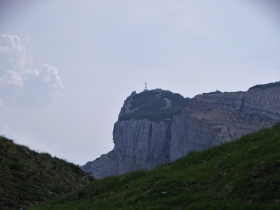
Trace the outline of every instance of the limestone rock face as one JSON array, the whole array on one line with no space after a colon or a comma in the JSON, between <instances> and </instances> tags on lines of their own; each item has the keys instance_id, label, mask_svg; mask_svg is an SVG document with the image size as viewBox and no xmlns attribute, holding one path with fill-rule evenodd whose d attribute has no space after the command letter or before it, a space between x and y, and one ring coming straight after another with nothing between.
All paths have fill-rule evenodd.
<instances>
[{"instance_id":1,"label":"limestone rock face","mask_svg":"<svg viewBox=\"0 0 280 210\"><path fill-rule=\"evenodd\" d=\"M117 122L114 127L113 136L115 146L114 149L115 159L117 160L119 169L118 172L120 174L126 173L134 170L141 169L152 169L156 166L160 164L165 163L169 161L170 136L169 131L170 133L171 123L165 122L162 121L158 123L146 120L138 120L132 119L130 120Z\"/></svg>"},{"instance_id":2,"label":"limestone rock face","mask_svg":"<svg viewBox=\"0 0 280 210\"><path fill-rule=\"evenodd\" d=\"M102 155L98 158L93 161L91 161L87 162L84 166L81 166L81 169L88 172L96 178L99 179L104 177L110 175L118 174L118 166L116 161L114 157L114 152L112 151L110 152Z\"/></svg>"},{"instance_id":3,"label":"limestone rock face","mask_svg":"<svg viewBox=\"0 0 280 210\"><path fill-rule=\"evenodd\" d=\"M225 93L207 94L194 97L191 104L180 114L173 117L172 129L171 132L172 134L170 150L170 156L171 162L182 157L191 151L197 151L206 149L212 146L231 141L240 137L245 134L254 132L262 128L270 126L280 121L280 87L273 87L275 88L259 89L252 89L247 92Z\"/></svg>"},{"instance_id":4,"label":"limestone rock face","mask_svg":"<svg viewBox=\"0 0 280 210\"><path fill-rule=\"evenodd\" d=\"M152 169L161 164L173 161L184 156L191 151L197 151L204 150L212 146L231 141L240 137L245 134L257 131L262 128L271 126L280 121L280 86L274 85L272 87L264 88L259 87L250 89L246 92L239 92L225 93L217 92L199 95L191 99L189 104L178 113L173 114L172 116L160 121L153 121L151 117L148 119L144 117L140 119L131 117L130 119L123 120L119 120L115 123L113 133L114 149L110 152L93 161L89 162L80 168L90 173L97 178L127 173L139 169ZM133 113L135 109L130 111L130 107L136 94L134 91L125 101L120 113L119 117L124 115ZM161 108L163 110L172 109L172 104L177 104L173 101L169 101L168 105Z\"/></svg>"}]
</instances>

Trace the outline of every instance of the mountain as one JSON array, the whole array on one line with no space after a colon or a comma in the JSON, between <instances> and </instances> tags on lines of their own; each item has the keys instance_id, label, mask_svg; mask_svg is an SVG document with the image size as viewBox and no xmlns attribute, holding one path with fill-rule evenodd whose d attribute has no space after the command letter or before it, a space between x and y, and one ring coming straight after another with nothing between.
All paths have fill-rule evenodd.
<instances>
[{"instance_id":1,"label":"mountain","mask_svg":"<svg viewBox=\"0 0 280 210\"><path fill-rule=\"evenodd\" d=\"M64 196L56 200L41 204L30 208L30 210L72 210L76 209L115 210L120 209L124 210L141 209L155 210L206 209L250 209L254 210L273 209L279 209L280 197L280 155L279 151L280 143L280 124L270 128L264 129L256 133L245 135L239 140L212 147L205 151L190 153L184 157L173 162L162 165L150 171L136 171L125 175L113 176L97 180L76 191L69 195Z\"/></svg>"},{"instance_id":2,"label":"mountain","mask_svg":"<svg viewBox=\"0 0 280 210\"><path fill-rule=\"evenodd\" d=\"M3 136L0 136L0 210L11 209L26 209L26 207L39 202L46 201L71 192L91 182L94 178L87 173L82 171L78 166L61 159L53 157L47 153L38 153L25 146L15 144L13 141Z\"/></svg>"},{"instance_id":3,"label":"mountain","mask_svg":"<svg viewBox=\"0 0 280 210\"><path fill-rule=\"evenodd\" d=\"M223 93L219 91L198 95L193 98L184 98L179 94L159 89L151 90L146 90L138 94L134 92L126 99L118 117L118 121L115 123L113 133L114 149L108 153L101 156L95 160L87 162L82 169L97 178L101 178L112 175L118 175L141 169L152 169L159 165L177 160L192 151L200 151L227 142L234 140L245 134L254 132L262 128L268 127L280 121L280 82L261 85L257 85L244 92L228 92Z\"/></svg>"}]
</instances>

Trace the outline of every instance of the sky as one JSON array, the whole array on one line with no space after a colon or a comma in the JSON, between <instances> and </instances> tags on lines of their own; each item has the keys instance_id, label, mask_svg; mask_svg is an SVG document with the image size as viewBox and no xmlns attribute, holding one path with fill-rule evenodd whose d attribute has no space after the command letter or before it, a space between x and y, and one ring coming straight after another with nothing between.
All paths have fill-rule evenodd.
<instances>
[{"instance_id":1,"label":"sky","mask_svg":"<svg viewBox=\"0 0 280 210\"><path fill-rule=\"evenodd\" d=\"M198 94L219 90L223 92L238 91L246 91L250 86L280 81L280 0L125 0L39 0L0 0L0 134L13 139L16 143L25 145L39 152L47 152L52 155L80 165L93 160L113 149L113 127L125 99L134 91L138 93L144 90L146 80L148 89L160 88L181 94L185 97L193 97Z\"/></svg>"}]
</instances>

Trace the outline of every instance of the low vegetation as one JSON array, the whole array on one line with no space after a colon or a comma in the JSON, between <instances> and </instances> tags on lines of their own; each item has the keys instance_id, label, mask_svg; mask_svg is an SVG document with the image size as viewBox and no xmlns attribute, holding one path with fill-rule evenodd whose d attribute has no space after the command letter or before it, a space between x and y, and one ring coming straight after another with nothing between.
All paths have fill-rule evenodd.
<instances>
[{"instance_id":1,"label":"low vegetation","mask_svg":"<svg viewBox=\"0 0 280 210\"><path fill-rule=\"evenodd\" d=\"M184 97L179 94L168 91L160 91L152 90L150 91L145 91L133 96L131 104L130 110L135 110L132 112L124 115L119 118L120 122L121 120L140 119L146 119L158 122L162 120L168 119L173 117L173 115L178 114L186 107L187 107L189 103L189 99ZM167 108L166 99L171 102L171 107Z\"/></svg>"},{"instance_id":2,"label":"low vegetation","mask_svg":"<svg viewBox=\"0 0 280 210\"><path fill-rule=\"evenodd\" d=\"M0 136L0 210L9 209L26 209L26 207L36 203L49 200L73 191L89 183L93 178L86 173L81 171L78 166L60 159L51 157L51 155L47 153L38 153L25 146L17 145L13 141L2 136Z\"/></svg>"},{"instance_id":3,"label":"low vegetation","mask_svg":"<svg viewBox=\"0 0 280 210\"><path fill-rule=\"evenodd\" d=\"M271 128L261 130L259 132L244 136L239 140L217 146L201 152L193 152L175 162L160 166L151 171L138 171L124 175L106 178L97 180L74 192L68 195L55 200L31 207L30 210L94 209L107 210L120 209L124 210L141 209L155 210L206 209L279 209L280 201L280 125L278 124Z\"/></svg>"},{"instance_id":4,"label":"low vegetation","mask_svg":"<svg viewBox=\"0 0 280 210\"><path fill-rule=\"evenodd\" d=\"M274 82L276 83L271 83L260 85L256 85L250 88L249 89L249 90L254 89L259 89L257 88L261 89L265 89L274 87L278 87L276 86L280 87L280 82Z\"/></svg>"},{"instance_id":5,"label":"low vegetation","mask_svg":"<svg viewBox=\"0 0 280 210\"><path fill-rule=\"evenodd\" d=\"M147 119L155 122L164 121L168 119L172 119L172 117L176 114L182 113L181 112L184 107L176 107L174 108L166 109L162 109L151 111L153 112L147 111L137 111L123 115L119 120L123 120L138 119Z\"/></svg>"}]
</instances>

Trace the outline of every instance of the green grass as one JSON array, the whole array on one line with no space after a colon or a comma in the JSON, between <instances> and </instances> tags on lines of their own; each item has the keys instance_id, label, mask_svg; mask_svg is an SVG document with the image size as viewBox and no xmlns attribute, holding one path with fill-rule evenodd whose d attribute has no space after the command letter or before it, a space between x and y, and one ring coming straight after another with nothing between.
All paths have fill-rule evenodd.
<instances>
[{"instance_id":1,"label":"green grass","mask_svg":"<svg viewBox=\"0 0 280 210\"><path fill-rule=\"evenodd\" d=\"M134 209L164 210L197 209L279 209L280 202L280 126L279 124L271 128L262 130L256 133L244 136L239 140L214 147L202 152L193 152L175 162L160 166L151 171L138 171L124 175L112 177L108 177L91 183L69 195L60 198L40 205L31 207L30 210L93 209L100 209L104 210L121 209L127 210Z\"/></svg>"},{"instance_id":2,"label":"green grass","mask_svg":"<svg viewBox=\"0 0 280 210\"><path fill-rule=\"evenodd\" d=\"M33 204L55 198L77 189L93 180L87 173L81 171L79 167L73 164L60 159L51 157L51 155L47 153L38 153L29 149L28 147L16 144L11 140L0 135L0 209L24 209Z\"/></svg>"}]
</instances>

